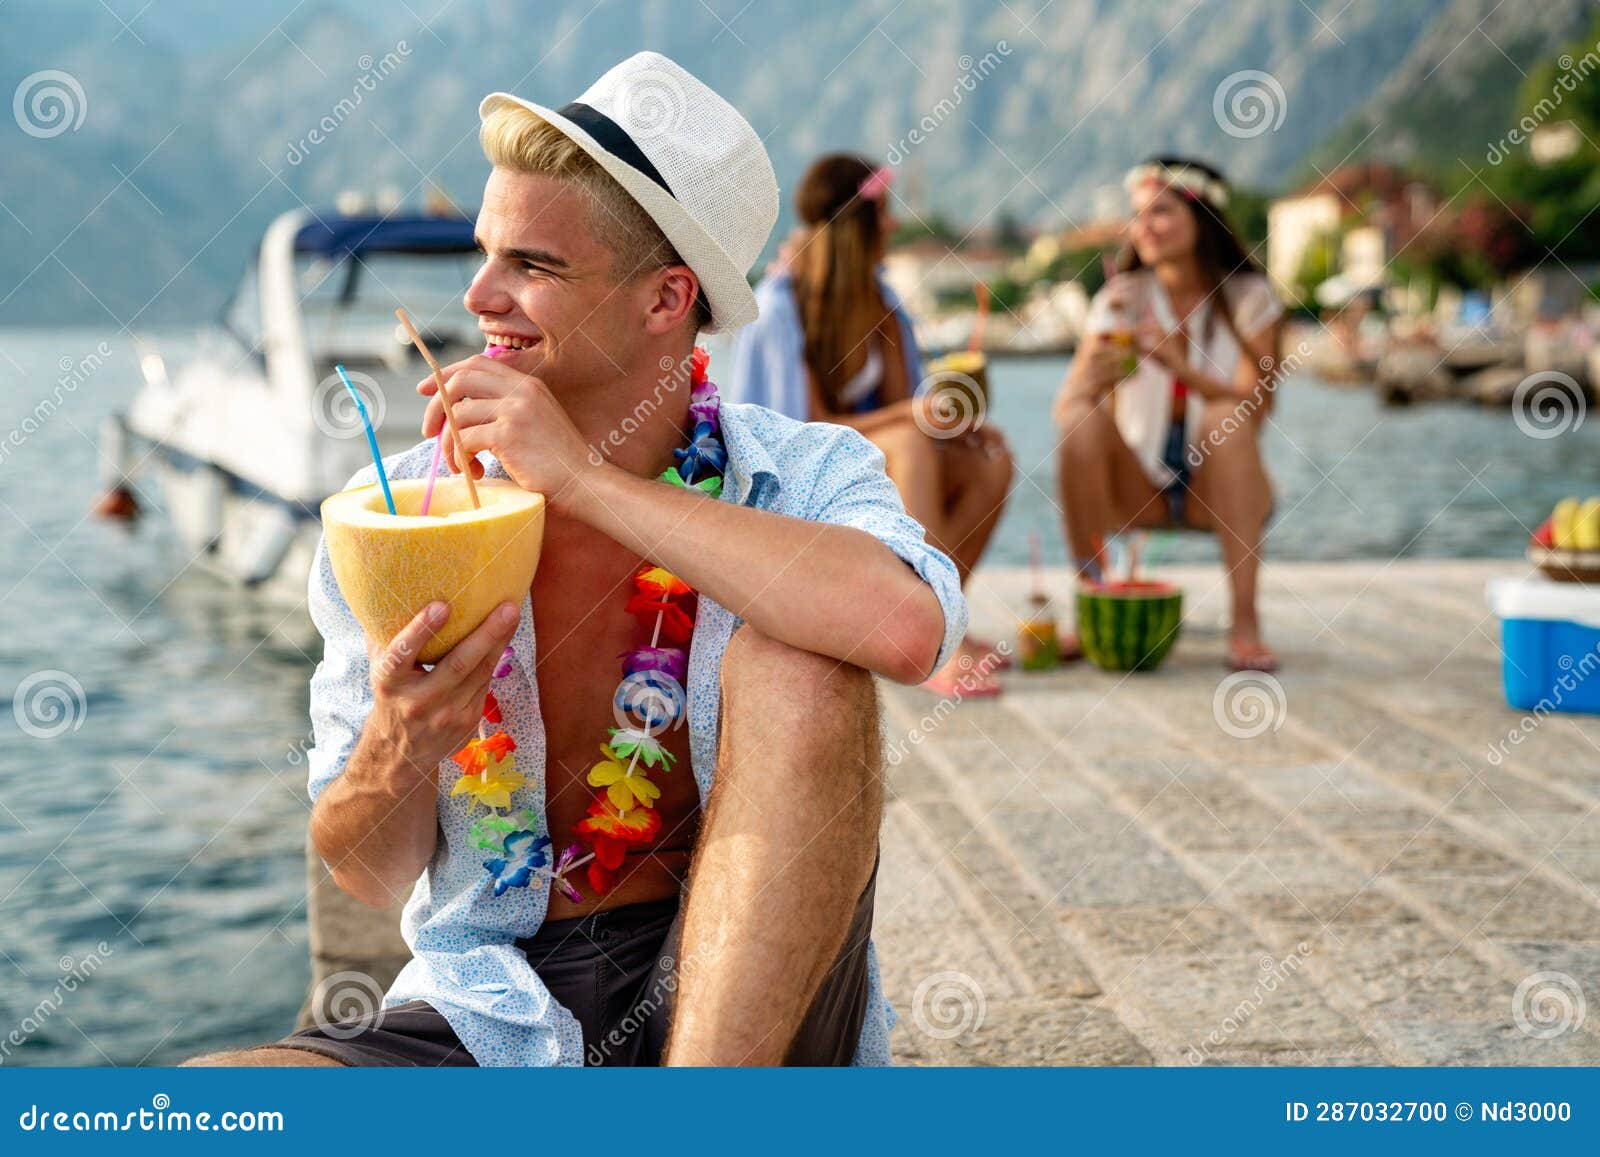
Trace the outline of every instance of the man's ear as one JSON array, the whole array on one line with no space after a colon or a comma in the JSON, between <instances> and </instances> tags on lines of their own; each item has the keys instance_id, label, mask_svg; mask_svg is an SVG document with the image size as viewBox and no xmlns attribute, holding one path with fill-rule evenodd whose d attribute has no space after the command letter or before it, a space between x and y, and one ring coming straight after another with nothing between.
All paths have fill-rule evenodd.
<instances>
[{"instance_id":1,"label":"man's ear","mask_svg":"<svg viewBox=\"0 0 1600 1157\"><path fill-rule=\"evenodd\" d=\"M648 302L645 323L646 332L653 334L668 334L680 328L692 314L699 291L698 279L688 266L680 264L664 267L654 273L651 280L652 294Z\"/></svg>"}]
</instances>

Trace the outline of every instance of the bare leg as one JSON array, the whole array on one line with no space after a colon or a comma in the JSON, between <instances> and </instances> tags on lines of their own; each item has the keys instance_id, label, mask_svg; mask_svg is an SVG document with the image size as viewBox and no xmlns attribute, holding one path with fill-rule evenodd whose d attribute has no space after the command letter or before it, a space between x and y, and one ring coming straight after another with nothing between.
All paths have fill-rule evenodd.
<instances>
[{"instance_id":1,"label":"bare leg","mask_svg":"<svg viewBox=\"0 0 1600 1157\"><path fill-rule=\"evenodd\" d=\"M181 1067L346 1067L341 1062L308 1050L289 1048L258 1048L260 1049L230 1051L199 1056L182 1062Z\"/></svg>"},{"instance_id":2,"label":"bare leg","mask_svg":"<svg viewBox=\"0 0 1600 1157\"><path fill-rule=\"evenodd\" d=\"M1188 517L1194 525L1215 532L1230 585L1231 601L1230 656L1237 664L1260 660L1269 666L1274 661L1262 638L1257 609L1257 584L1262 536L1272 503L1271 485L1260 454L1258 423L1253 416L1241 419L1234 406L1223 403L1206 407L1200 444L1207 454L1192 478Z\"/></svg>"},{"instance_id":3,"label":"bare leg","mask_svg":"<svg viewBox=\"0 0 1600 1157\"><path fill-rule=\"evenodd\" d=\"M934 543L943 549L946 535L944 470L939 456L940 446L921 431L910 417L873 429L868 437L885 455L885 472L896 485L908 513L922 525Z\"/></svg>"},{"instance_id":4,"label":"bare leg","mask_svg":"<svg viewBox=\"0 0 1600 1157\"><path fill-rule=\"evenodd\" d=\"M862 670L780 644L744 625L729 644L722 667L722 726L716 778L690 876L678 960L707 964L682 971L665 1063L676 1065L780 1065L828 969L837 957L875 860L882 805L878 708L871 676Z\"/></svg>"},{"instance_id":5,"label":"bare leg","mask_svg":"<svg viewBox=\"0 0 1600 1157\"><path fill-rule=\"evenodd\" d=\"M945 520L951 555L963 584L979 562L1005 509L1014 472L1014 461L1004 442L995 437L992 451L963 439L946 443L943 448L946 500Z\"/></svg>"},{"instance_id":6,"label":"bare leg","mask_svg":"<svg viewBox=\"0 0 1600 1157\"><path fill-rule=\"evenodd\" d=\"M1085 399L1070 404L1063 414L1063 432L1058 451L1058 486L1070 552L1080 564L1096 556L1106 536L1134 526L1159 526L1166 514L1161 492L1150 482L1116 428L1109 397L1096 404Z\"/></svg>"}]
</instances>

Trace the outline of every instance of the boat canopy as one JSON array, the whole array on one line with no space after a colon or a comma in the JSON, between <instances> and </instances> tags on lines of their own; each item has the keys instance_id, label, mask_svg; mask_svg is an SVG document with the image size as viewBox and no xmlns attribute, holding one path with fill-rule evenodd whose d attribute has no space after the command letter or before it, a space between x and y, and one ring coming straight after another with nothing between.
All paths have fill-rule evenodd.
<instances>
[{"instance_id":1,"label":"boat canopy","mask_svg":"<svg viewBox=\"0 0 1600 1157\"><path fill-rule=\"evenodd\" d=\"M352 254L385 253L420 254L472 252L476 250L473 220L468 217L418 216L335 216L325 219L311 218L302 225L295 236L294 249L297 253L317 254L337 258Z\"/></svg>"}]
</instances>

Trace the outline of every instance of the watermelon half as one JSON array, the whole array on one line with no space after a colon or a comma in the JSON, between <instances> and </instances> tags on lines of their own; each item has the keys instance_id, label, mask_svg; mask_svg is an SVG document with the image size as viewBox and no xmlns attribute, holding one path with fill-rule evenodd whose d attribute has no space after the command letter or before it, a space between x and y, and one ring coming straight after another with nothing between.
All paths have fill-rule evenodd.
<instances>
[{"instance_id":1,"label":"watermelon half","mask_svg":"<svg viewBox=\"0 0 1600 1157\"><path fill-rule=\"evenodd\" d=\"M1078 638L1084 654L1095 666L1108 671L1153 670L1165 659L1179 636L1182 619L1182 590L1162 582L1113 582L1080 586L1076 600Z\"/></svg>"}]
</instances>

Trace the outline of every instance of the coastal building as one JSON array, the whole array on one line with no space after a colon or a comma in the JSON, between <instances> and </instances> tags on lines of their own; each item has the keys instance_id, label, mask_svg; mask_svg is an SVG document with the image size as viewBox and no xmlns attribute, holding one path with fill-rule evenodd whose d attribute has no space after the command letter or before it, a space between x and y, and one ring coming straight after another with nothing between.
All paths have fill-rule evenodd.
<instances>
[{"instance_id":1,"label":"coastal building","mask_svg":"<svg viewBox=\"0 0 1600 1157\"><path fill-rule=\"evenodd\" d=\"M1442 201L1431 185L1381 161L1343 166L1270 203L1268 211L1267 271L1283 291L1295 292L1308 265L1327 275L1340 274L1347 285L1375 288L1384 284L1387 262L1439 213Z\"/></svg>"},{"instance_id":2,"label":"coastal building","mask_svg":"<svg viewBox=\"0 0 1600 1157\"><path fill-rule=\"evenodd\" d=\"M954 244L930 236L893 248L886 256L883 264L884 278L914 316L931 317L956 302L971 303L975 286L978 282L990 282L1004 275L1016 256L1010 250L985 242Z\"/></svg>"}]
</instances>

